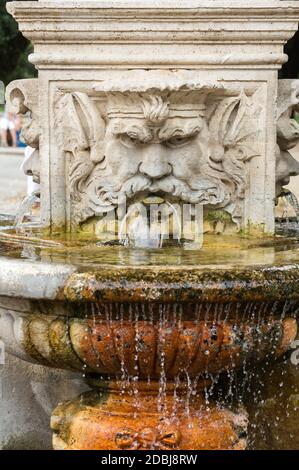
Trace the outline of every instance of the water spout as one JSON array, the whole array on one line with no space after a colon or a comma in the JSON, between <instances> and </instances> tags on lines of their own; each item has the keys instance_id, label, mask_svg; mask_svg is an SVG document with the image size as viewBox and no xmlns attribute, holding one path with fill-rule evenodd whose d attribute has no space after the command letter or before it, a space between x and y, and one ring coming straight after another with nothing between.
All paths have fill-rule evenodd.
<instances>
[{"instance_id":1,"label":"water spout","mask_svg":"<svg viewBox=\"0 0 299 470\"><path fill-rule=\"evenodd\" d=\"M181 222L179 213L175 206L166 201L161 204L156 203L156 198L151 198L152 202L138 203L131 205L121 223L119 233L119 240L126 246L131 245L137 248L162 248L166 240L170 239L175 240L179 243L181 235Z\"/></svg>"},{"instance_id":2,"label":"water spout","mask_svg":"<svg viewBox=\"0 0 299 470\"><path fill-rule=\"evenodd\" d=\"M23 222L26 216L28 217L32 217L33 207L35 203L39 202L40 198L40 191L38 190L33 192L29 195L25 197L20 206L15 217L14 226L15 227L19 227L23 225Z\"/></svg>"},{"instance_id":3,"label":"water spout","mask_svg":"<svg viewBox=\"0 0 299 470\"><path fill-rule=\"evenodd\" d=\"M286 201L288 205L292 207L294 211L296 220L296 223L299 223L299 203L297 198L295 194L289 190L283 190L283 191L280 196L280 198L282 198ZM285 213L285 217L288 221L289 219L287 208L286 208L284 212Z\"/></svg>"}]
</instances>

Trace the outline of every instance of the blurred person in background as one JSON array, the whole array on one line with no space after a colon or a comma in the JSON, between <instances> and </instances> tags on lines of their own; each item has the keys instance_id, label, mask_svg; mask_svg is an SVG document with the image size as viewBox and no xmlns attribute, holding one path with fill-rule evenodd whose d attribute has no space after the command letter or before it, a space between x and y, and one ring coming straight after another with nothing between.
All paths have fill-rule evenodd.
<instances>
[{"instance_id":1,"label":"blurred person in background","mask_svg":"<svg viewBox=\"0 0 299 470\"><path fill-rule=\"evenodd\" d=\"M21 139L21 133L23 125L23 116L22 116L18 114L18 115L15 116L14 125L15 123L16 137L16 146L19 148L25 148L26 146L26 145Z\"/></svg>"},{"instance_id":2,"label":"blurred person in background","mask_svg":"<svg viewBox=\"0 0 299 470\"><path fill-rule=\"evenodd\" d=\"M17 138L14 120L14 113L10 112L11 111L6 111L3 116L0 120L0 130L1 142L2 146L9 147L16 147L17 143Z\"/></svg>"}]
</instances>

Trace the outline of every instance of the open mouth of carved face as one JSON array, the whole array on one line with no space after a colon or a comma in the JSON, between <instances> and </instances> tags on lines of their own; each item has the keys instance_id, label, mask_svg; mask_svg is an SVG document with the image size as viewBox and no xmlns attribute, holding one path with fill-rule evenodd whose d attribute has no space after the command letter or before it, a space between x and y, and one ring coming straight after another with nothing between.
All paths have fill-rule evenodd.
<instances>
[{"instance_id":1,"label":"open mouth of carved face","mask_svg":"<svg viewBox=\"0 0 299 470\"><path fill-rule=\"evenodd\" d=\"M116 205L120 203L132 204L138 201L149 200L152 198L159 198L170 202L198 204L209 204L214 205L222 203L225 197L224 190L221 185L207 179L198 179L193 181L192 185L173 176L168 176L162 179L153 181L142 175L138 175L127 180L120 186L102 186L96 189L96 195L99 200L109 204Z\"/></svg>"},{"instance_id":2,"label":"open mouth of carved face","mask_svg":"<svg viewBox=\"0 0 299 470\"><path fill-rule=\"evenodd\" d=\"M197 180L191 187L188 183L169 175L163 178L154 180L144 176L140 173L120 184L114 184L111 180L109 187L103 185L97 188L96 196L100 202L103 213L110 212L112 219L114 213L117 220L118 239L121 244L132 245L136 247L157 248L170 245L184 243L195 243L201 245L198 240L201 235L203 204L213 204L222 202L224 195L212 180Z\"/></svg>"}]
</instances>

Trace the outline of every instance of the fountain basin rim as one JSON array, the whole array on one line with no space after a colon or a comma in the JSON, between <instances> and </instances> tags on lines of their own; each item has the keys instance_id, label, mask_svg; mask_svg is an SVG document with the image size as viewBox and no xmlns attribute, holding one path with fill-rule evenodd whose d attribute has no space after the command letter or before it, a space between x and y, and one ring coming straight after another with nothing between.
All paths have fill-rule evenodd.
<instances>
[{"instance_id":1,"label":"fountain basin rim","mask_svg":"<svg viewBox=\"0 0 299 470\"><path fill-rule=\"evenodd\" d=\"M64 284L69 276L77 270L74 267L61 264L52 264L22 260L13 260L4 257L0 257L0 296L34 299L42 299L55 300L61 288Z\"/></svg>"},{"instance_id":2,"label":"fountain basin rim","mask_svg":"<svg viewBox=\"0 0 299 470\"><path fill-rule=\"evenodd\" d=\"M41 300L55 300L76 303L88 302L105 303L140 303L215 302L282 301L289 299L299 300L299 264L264 266L252 266L244 268L229 266L225 267L163 266L123 266L99 265L96 270L80 271L79 267L63 264L54 264L24 260L12 260L1 256L0 261L0 296Z\"/></svg>"}]
</instances>

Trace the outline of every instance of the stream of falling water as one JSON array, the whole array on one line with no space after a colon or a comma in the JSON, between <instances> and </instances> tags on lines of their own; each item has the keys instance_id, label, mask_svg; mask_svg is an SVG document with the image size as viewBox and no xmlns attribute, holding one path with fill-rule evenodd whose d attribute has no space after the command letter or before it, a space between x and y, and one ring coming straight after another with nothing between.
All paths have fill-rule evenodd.
<instances>
[{"instance_id":1,"label":"stream of falling water","mask_svg":"<svg viewBox=\"0 0 299 470\"><path fill-rule=\"evenodd\" d=\"M298 200L294 193L290 191L287 191L284 196L287 200L291 206L294 210L296 217L296 221L298 224L299 220L299 205Z\"/></svg>"},{"instance_id":2,"label":"stream of falling water","mask_svg":"<svg viewBox=\"0 0 299 470\"><path fill-rule=\"evenodd\" d=\"M159 334L158 347L160 350L159 356L160 358L159 370L160 369L159 387L158 404L158 412L161 414L167 413L166 394L167 380L165 366L165 336L163 331L165 326L166 320L166 305L159 305Z\"/></svg>"},{"instance_id":3,"label":"stream of falling water","mask_svg":"<svg viewBox=\"0 0 299 470\"><path fill-rule=\"evenodd\" d=\"M281 202L277 205L280 207L280 213L276 220L276 227L277 233L285 234L286 233L292 233L298 235L299 231L299 203L297 198L295 194L288 190L284 190L278 200Z\"/></svg>"},{"instance_id":4,"label":"stream of falling water","mask_svg":"<svg viewBox=\"0 0 299 470\"><path fill-rule=\"evenodd\" d=\"M40 191L39 190L33 192L29 195L24 198L19 208L15 217L14 226L17 227L21 227L26 216L32 217L32 213L34 204L40 201Z\"/></svg>"},{"instance_id":5,"label":"stream of falling water","mask_svg":"<svg viewBox=\"0 0 299 470\"><path fill-rule=\"evenodd\" d=\"M266 401L263 397L268 386L265 376L271 381L273 372L272 361L280 336L279 329L267 330L275 321L281 324L290 313L297 315L299 309L297 304L290 302L281 303L277 302L249 302L245 304L237 302L232 304L222 304L212 303L188 305L178 304L161 304L157 306L142 304L86 304L84 315L86 327L86 339L97 358L96 367L103 371L103 359L94 344L91 333L93 328L98 331L108 326L108 335L112 342L116 340L114 330L117 326L119 345L118 352L119 372L116 376L121 382L120 396L128 394L133 397L134 416L137 420L141 402L139 384L141 380L150 384L156 380L158 384L157 393L157 411L162 420L175 419L182 406L190 427L194 426L192 402L196 397L203 396L205 409L209 411L212 405L218 408L227 407L236 411L248 406L248 398L251 409L255 407L252 415L251 434L249 446L255 442L255 433L267 440L268 426L257 424L262 418ZM230 328L233 347L226 349L225 345L219 346L228 355L224 362L223 370L211 371L210 367L217 358L216 346L207 345L203 369L200 373L190 374L190 364L184 355L189 352L184 350L182 365L174 376L168 377L171 369L186 345L178 343L175 350L170 353L175 355L169 363L170 334L175 330L184 333L188 321L200 328L203 323L212 338L217 338L217 329L221 324L223 329ZM157 330L156 356L154 370L147 377L141 376L140 365L140 356L143 347L142 328L145 324ZM128 326L134 326L133 366L129 366L126 341L124 332ZM282 395L286 371L282 371L277 396L278 400ZM254 336L250 351L246 337L249 332ZM89 365L85 357L82 374L85 376ZM172 384L172 404L169 399L168 384ZM114 373L102 376L106 380L113 380ZM201 393L199 386L203 378L206 382ZM181 385L185 384L185 390L182 397ZM275 420L274 427L279 429L279 422ZM286 418L290 418L290 413L286 408ZM238 362L241 367L237 372ZM189 319L189 310L192 318ZM196 414L200 416L201 410ZM265 335L265 331L271 331Z\"/></svg>"},{"instance_id":6,"label":"stream of falling water","mask_svg":"<svg viewBox=\"0 0 299 470\"><path fill-rule=\"evenodd\" d=\"M134 402L134 417L137 418L138 414L138 410L140 409L139 392L138 388L139 376L139 345L140 341L139 328L139 322L140 316L139 309L140 307L137 303L135 306L135 316L134 320L135 324L135 341L134 364L133 386Z\"/></svg>"}]
</instances>

